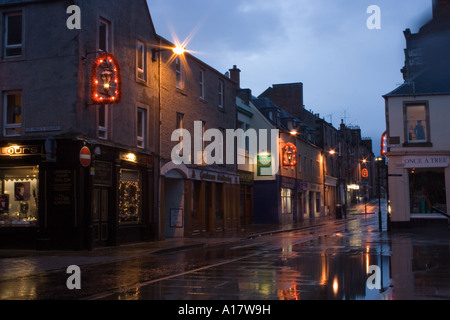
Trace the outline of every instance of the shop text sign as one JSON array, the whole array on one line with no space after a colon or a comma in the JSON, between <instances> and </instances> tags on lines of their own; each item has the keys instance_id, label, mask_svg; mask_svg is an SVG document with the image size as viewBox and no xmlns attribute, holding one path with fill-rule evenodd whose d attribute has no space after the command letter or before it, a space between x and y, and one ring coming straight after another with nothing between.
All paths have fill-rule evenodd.
<instances>
[{"instance_id":1,"label":"shop text sign","mask_svg":"<svg viewBox=\"0 0 450 320\"><path fill-rule=\"evenodd\" d=\"M4 147L0 149L0 156L8 156L13 157L26 156L41 155L42 153L42 147L40 146L10 146L8 147Z\"/></svg>"},{"instance_id":2,"label":"shop text sign","mask_svg":"<svg viewBox=\"0 0 450 320\"><path fill-rule=\"evenodd\" d=\"M405 156L407 157L403 157L403 163L405 168L425 168L432 167L437 168L448 167L450 160L448 156Z\"/></svg>"}]
</instances>

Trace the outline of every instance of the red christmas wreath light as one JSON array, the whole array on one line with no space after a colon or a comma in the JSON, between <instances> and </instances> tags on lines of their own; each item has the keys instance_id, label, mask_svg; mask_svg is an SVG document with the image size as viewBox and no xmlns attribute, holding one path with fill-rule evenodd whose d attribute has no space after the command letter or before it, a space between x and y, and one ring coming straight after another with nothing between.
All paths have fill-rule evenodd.
<instances>
[{"instance_id":1,"label":"red christmas wreath light","mask_svg":"<svg viewBox=\"0 0 450 320\"><path fill-rule=\"evenodd\" d=\"M283 149L283 165L286 166L295 166L297 163L297 150L296 146L291 143L288 143Z\"/></svg>"},{"instance_id":2,"label":"red christmas wreath light","mask_svg":"<svg viewBox=\"0 0 450 320\"><path fill-rule=\"evenodd\" d=\"M112 54L104 53L97 58L92 67L91 76L91 97L93 104L99 105L114 104L120 103L122 95L122 84L120 66L116 58Z\"/></svg>"}]
</instances>

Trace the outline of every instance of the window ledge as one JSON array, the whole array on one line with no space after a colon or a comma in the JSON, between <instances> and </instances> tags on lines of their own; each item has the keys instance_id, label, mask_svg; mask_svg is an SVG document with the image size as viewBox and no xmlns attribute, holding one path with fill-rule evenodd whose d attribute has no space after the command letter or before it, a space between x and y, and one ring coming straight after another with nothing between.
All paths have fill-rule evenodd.
<instances>
[{"instance_id":1,"label":"window ledge","mask_svg":"<svg viewBox=\"0 0 450 320\"><path fill-rule=\"evenodd\" d=\"M184 89L177 87L176 86L176 91L180 94L184 96L187 96L186 91L185 93Z\"/></svg>"},{"instance_id":2,"label":"window ledge","mask_svg":"<svg viewBox=\"0 0 450 320\"><path fill-rule=\"evenodd\" d=\"M136 78L136 83L143 85L148 87L148 84L146 80L138 78Z\"/></svg>"}]
</instances>

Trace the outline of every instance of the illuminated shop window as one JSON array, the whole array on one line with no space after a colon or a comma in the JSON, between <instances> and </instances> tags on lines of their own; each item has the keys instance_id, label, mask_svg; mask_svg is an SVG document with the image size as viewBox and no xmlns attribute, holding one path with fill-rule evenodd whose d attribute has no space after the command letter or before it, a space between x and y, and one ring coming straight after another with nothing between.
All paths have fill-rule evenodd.
<instances>
[{"instance_id":1,"label":"illuminated shop window","mask_svg":"<svg viewBox=\"0 0 450 320\"><path fill-rule=\"evenodd\" d=\"M15 168L0 168L0 227L24 227L37 226L38 218L38 185L39 187L38 175L39 171L38 167L17 167Z\"/></svg>"},{"instance_id":2,"label":"illuminated shop window","mask_svg":"<svg viewBox=\"0 0 450 320\"><path fill-rule=\"evenodd\" d=\"M447 213L447 198L446 193L445 168L420 168L418 169L413 169L409 170L410 209L412 214Z\"/></svg>"},{"instance_id":3,"label":"illuminated shop window","mask_svg":"<svg viewBox=\"0 0 450 320\"><path fill-rule=\"evenodd\" d=\"M138 171L126 170L121 170L120 174L119 185L119 224L138 224L142 222L142 203L141 180L141 176Z\"/></svg>"},{"instance_id":4,"label":"illuminated shop window","mask_svg":"<svg viewBox=\"0 0 450 320\"><path fill-rule=\"evenodd\" d=\"M291 214L292 212L292 199L293 193L291 189L283 188L281 190L281 196L282 210L282 214Z\"/></svg>"}]
</instances>

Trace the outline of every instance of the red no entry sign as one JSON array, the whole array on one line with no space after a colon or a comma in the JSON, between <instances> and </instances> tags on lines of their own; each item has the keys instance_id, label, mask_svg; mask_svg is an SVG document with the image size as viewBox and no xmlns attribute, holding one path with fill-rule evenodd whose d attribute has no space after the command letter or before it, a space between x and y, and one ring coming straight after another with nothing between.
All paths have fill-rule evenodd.
<instances>
[{"instance_id":1,"label":"red no entry sign","mask_svg":"<svg viewBox=\"0 0 450 320\"><path fill-rule=\"evenodd\" d=\"M90 165L91 161L91 153L89 148L87 147L83 147L80 152L80 162L83 167L87 167Z\"/></svg>"}]
</instances>

